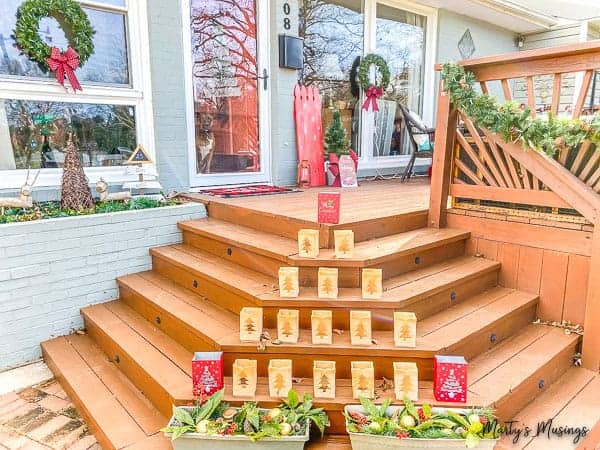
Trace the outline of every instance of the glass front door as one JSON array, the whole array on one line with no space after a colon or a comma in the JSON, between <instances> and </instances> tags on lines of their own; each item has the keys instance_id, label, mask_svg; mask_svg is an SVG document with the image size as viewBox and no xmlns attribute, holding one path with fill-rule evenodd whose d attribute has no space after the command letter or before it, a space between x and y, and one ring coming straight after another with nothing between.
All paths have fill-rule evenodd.
<instances>
[{"instance_id":1,"label":"glass front door","mask_svg":"<svg viewBox=\"0 0 600 450\"><path fill-rule=\"evenodd\" d=\"M191 88L193 99L194 123L194 148L190 159L192 168L192 186L237 184L268 181L266 133L262 130L264 110L268 102L264 100L268 87L265 81L262 65L263 55L258 41L261 13L259 0L189 0L190 6L191 52Z\"/></svg>"}]
</instances>

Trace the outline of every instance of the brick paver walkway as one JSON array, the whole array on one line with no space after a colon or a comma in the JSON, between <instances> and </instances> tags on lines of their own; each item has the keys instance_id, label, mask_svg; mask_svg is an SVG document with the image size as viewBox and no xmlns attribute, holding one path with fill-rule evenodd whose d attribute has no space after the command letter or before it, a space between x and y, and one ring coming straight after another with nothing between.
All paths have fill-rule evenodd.
<instances>
[{"instance_id":1,"label":"brick paver walkway","mask_svg":"<svg viewBox=\"0 0 600 450\"><path fill-rule=\"evenodd\" d=\"M0 396L0 449L43 450L101 450L94 436L90 434L83 420L58 382L54 380L16 393L11 393Z\"/></svg>"}]
</instances>

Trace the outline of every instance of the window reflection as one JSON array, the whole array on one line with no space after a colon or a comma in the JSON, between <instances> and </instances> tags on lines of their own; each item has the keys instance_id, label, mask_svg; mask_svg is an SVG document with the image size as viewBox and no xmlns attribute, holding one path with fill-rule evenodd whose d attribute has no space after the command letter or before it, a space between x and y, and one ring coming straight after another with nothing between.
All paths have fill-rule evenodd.
<instances>
[{"instance_id":1,"label":"window reflection","mask_svg":"<svg viewBox=\"0 0 600 450\"><path fill-rule=\"evenodd\" d=\"M397 104L402 104L414 113L420 115L422 111L423 76L425 53L425 41L426 17L378 3L377 8L376 31L376 44L377 52L387 61L391 74L390 84L383 97L379 102L380 112L375 114L374 149L374 156L394 156L410 153L411 150L404 130L402 113Z\"/></svg>"},{"instance_id":2,"label":"window reflection","mask_svg":"<svg viewBox=\"0 0 600 450\"><path fill-rule=\"evenodd\" d=\"M71 130L75 133L81 161L85 167L119 166L127 160L136 144L136 131L135 110L133 106L111 105L79 104L0 99L0 170L36 168L59 168L63 166L67 135Z\"/></svg>"},{"instance_id":3,"label":"window reflection","mask_svg":"<svg viewBox=\"0 0 600 450\"><path fill-rule=\"evenodd\" d=\"M83 82L96 82L106 84L129 84L129 74L126 29L126 18L124 14L88 8L83 8L96 32L94 38L95 52L82 67L77 70L77 78ZM46 78L55 77L50 73L45 74L36 63L20 52L12 36L16 23L16 13L23 0L1 0L0 5L0 75ZM68 43L64 33L55 19L51 18L43 18L40 22L40 36L48 45L60 47L63 51L67 47ZM120 6L122 1L106 2Z\"/></svg>"},{"instance_id":4,"label":"window reflection","mask_svg":"<svg viewBox=\"0 0 600 450\"><path fill-rule=\"evenodd\" d=\"M347 136L351 141L354 150L359 151L360 115L360 107L359 102L360 90L353 75L359 58L363 53L364 31L364 8L362 0L301 0L300 5L300 37L304 38L304 68L301 74L301 82L307 85L317 85L323 97L324 102L322 114L324 131L326 130L332 119L334 109L340 110Z\"/></svg>"}]
</instances>

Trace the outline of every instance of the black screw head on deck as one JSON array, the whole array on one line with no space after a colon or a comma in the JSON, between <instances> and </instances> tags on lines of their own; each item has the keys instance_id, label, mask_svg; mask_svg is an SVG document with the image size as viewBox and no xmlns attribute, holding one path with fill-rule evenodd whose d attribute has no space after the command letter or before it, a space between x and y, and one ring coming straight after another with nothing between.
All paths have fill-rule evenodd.
<instances>
[{"instance_id":1,"label":"black screw head on deck","mask_svg":"<svg viewBox=\"0 0 600 450\"><path fill-rule=\"evenodd\" d=\"M198 283L197 280L193 280L193 284L192 282L194 288L197 288L198 287Z\"/></svg>"},{"instance_id":2,"label":"black screw head on deck","mask_svg":"<svg viewBox=\"0 0 600 450\"><path fill-rule=\"evenodd\" d=\"M415 265L419 265L421 262L421 258L420 256L416 256L414 259L414 261Z\"/></svg>"},{"instance_id":3,"label":"black screw head on deck","mask_svg":"<svg viewBox=\"0 0 600 450\"><path fill-rule=\"evenodd\" d=\"M230 256L232 255L232 248L227 248L227 255Z\"/></svg>"},{"instance_id":4,"label":"black screw head on deck","mask_svg":"<svg viewBox=\"0 0 600 450\"><path fill-rule=\"evenodd\" d=\"M538 384L539 390L544 389L545 385L545 382L542 378L541 380L539 380Z\"/></svg>"},{"instance_id":5,"label":"black screw head on deck","mask_svg":"<svg viewBox=\"0 0 600 450\"><path fill-rule=\"evenodd\" d=\"M120 359L119 355L115 355L113 359L115 361L113 362L120 363Z\"/></svg>"},{"instance_id":6,"label":"black screw head on deck","mask_svg":"<svg viewBox=\"0 0 600 450\"><path fill-rule=\"evenodd\" d=\"M157 324L161 324L161 320L160 316L157 316L155 319L155 320Z\"/></svg>"},{"instance_id":7,"label":"black screw head on deck","mask_svg":"<svg viewBox=\"0 0 600 450\"><path fill-rule=\"evenodd\" d=\"M450 297L451 301L455 301L457 297L457 296L456 292L451 292Z\"/></svg>"},{"instance_id":8,"label":"black screw head on deck","mask_svg":"<svg viewBox=\"0 0 600 450\"><path fill-rule=\"evenodd\" d=\"M492 343L496 343L497 341L497 335L494 333L493 332L490 336L490 342Z\"/></svg>"}]
</instances>

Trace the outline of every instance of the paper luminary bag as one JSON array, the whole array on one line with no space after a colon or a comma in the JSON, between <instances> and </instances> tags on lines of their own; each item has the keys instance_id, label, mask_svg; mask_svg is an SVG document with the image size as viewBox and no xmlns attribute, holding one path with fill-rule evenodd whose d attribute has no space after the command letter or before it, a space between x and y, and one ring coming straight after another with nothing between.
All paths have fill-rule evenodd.
<instances>
[{"instance_id":1,"label":"paper luminary bag","mask_svg":"<svg viewBox=\"0 0 600 450\"><path fill-rule=\"evenodd\" d=\"M332 311L328 310L313 310L311 314L312 339L312 343L316 345L322 344L331 345L332 343Z\"/></svg>"},{"instance_id":2,"label":"paper luminary bag","mask_svg":"<svg viewBox=\"0 0 600 450\"><path fill-rule=\"evenodd\" d=\"M192 370L193 392L194 396L209 396L222 389L224 384L223 357L223 352L195 352L192 362Z\"/></svg>"},{"instance_id":3,"label":"paper luminary bag","mask_svg":"<svg viewBox=\"0 0 600 450\"><path fill-rule=\"evenodd\" d=\"M259 342L263 327L263 312L262 308L252 307L243 307L240 312L240 340L243 342Z\"/></svg>"},{"instance_id":4,"label":"paper luminary bag","mask_svg":"<svg viewBox=\"0 0 600 450\"><path fill-rule=\"evenodd\" d=\"M334 245L335 257L339 259L348 258L352 258L354 250L354 232L350 230L334 230Z\"/></svg>"},{"instance_id":5,"label":"paper luminary bag","mask_svg":"<svg viewBox=\"0 0 600 450\"><path fill-rule=\"evenodd\" d=\"M402 400L406 397L414 401L418 400L418 388L419 384L418 379L418 368L415 362L393 362L394 376L394 386L396 398L398 400Z\"/></svg>"},{"instance_id":6,"label":"paper luminary bag","mask_svg":"<svg viewBox=\"0 0 600 450\"><path fill-rule=\"evenodd\" d=\"M394 336L395 346L400 347L409 347L413 348L416 347L416 328L417 320L416 315L412 312L396 312L394 314Z\"/></svg>"},{"instance_id":7,"label":"paper luminary bag","mask_svg":"<svg viewBox=\"0 0 600 450\"><path fill-rule=\"evenodd\" d=\"M236 359L233 364L232 378L233 392L233 396L238 397L249 397L253 398L255 396L257 383L257 361L248 359Z\"/></svg>"},{"instance_id":8,"label":"paper luminary bag","mask_svg":"<svg viewBox=\"0 0 600 450\"><path fill-rule=\"evenodd\" d=\"M336 299L338 296L338 268L319 268L318 273L318 297L323 298Z\"/></svg>"},{"instance_id":9,"label":"paper luminary bag","mask_svg":"<svg viewBox=\"0 0 600 450\"><path fill-rule=\"evenodd\" d=\"M318 195L318 223L334 224L338 224L340 219L341 196L339 192L320 192Z\"/></svg>"},{"instance_id":10,"label":"paper luminary bag","mask_svg":"<svg viewBox=\"0 0 600 450\"><path fill-rule=\"evenodd\" d=\"M298 253L300 257L314 258L318 257L319 253L319 230L313 229L302 229L298 231Z\"/></svg>"},{"instance_id":11,"label":"paper luminary bag","mask_svg":"<svg viewBox=\"0 0 600 450\"><path fill-rule=\"evenodd\" d=\"M371 311L350 311L350 322L351 344L354 345L372 345Z\"/></svg>"},{"instance_id":12,"label":"paper luminary bag","mask_svg":"<svg viewBox=\"0 0 600 450\"><path fill-rule=\"evenodd\" d=\"M374 365L372 361L351 361L351 370L352 386L353 398L358 399L362 397L373 399L374 397Z\"/></svg>"},{"instance_id":13,"label":"paper luminary bag","mask_svg":"<svg viewBox=\"0 0 600 450\"><path fill-rule=\"evenodd\" d=\"M269 393L270 397L286 397L290 389L292 389L292 361L289 359L273 359L269 361L268 371Z\"/></svg>"},{"instance_id":14,"label":"paper luminary bag","mask_svg":"<svg viewBox=\"0 0 600 450\"><path fill-rule=\"evenodd\" d=\"M294 298L298 297L299 293L299 267L280 267L278 272L279 282L279 293L280 297L285 298Z\"/></svg>"},{"instance_id":15,"label":"paper luminary bag","mask_svg":"<svg viewBox=\"0 0 600 450\"><path fill-rule=\"evenodd\" d=\"M298 342L299 334L299 310L280 309L278 312L277 319L278 339L283 343L292 343L294 344Z\"/></svg>"},{"instance_id":16,"label":"paper luminary bag","mask_svg":"<svg viewBox=\"0 0 600 450\"><path fill-rule=\"evenodd\" d=\"M438 401L462 403L466 403L467 399L467 363L464 357L456 356L440 356L436 355L434 358L434 397Z\"/></svg>"},{"instance_id":17,"label":"paper luminary bag","mask_svg":"<svg viewBox=\"0 0 600 450\"><path fill-rule=\"evenodd\" d=\"M383 296L382 277L382 269L377 269L367 268L362 270L361 276L362 296L365 299L379 299Z\"/></svg>"},{"instance_id":18,"label":"paper luminary bag","mask_svg":"<svg viewBox=\"0 0 600 450\"><path fill-rule=\"evenodd\" d=\"M336 384L336 365L335 361L314 361L313 366L314 397L315 398L322 398L333 399L335 398Z\"/></svg>"}]
</instances>

